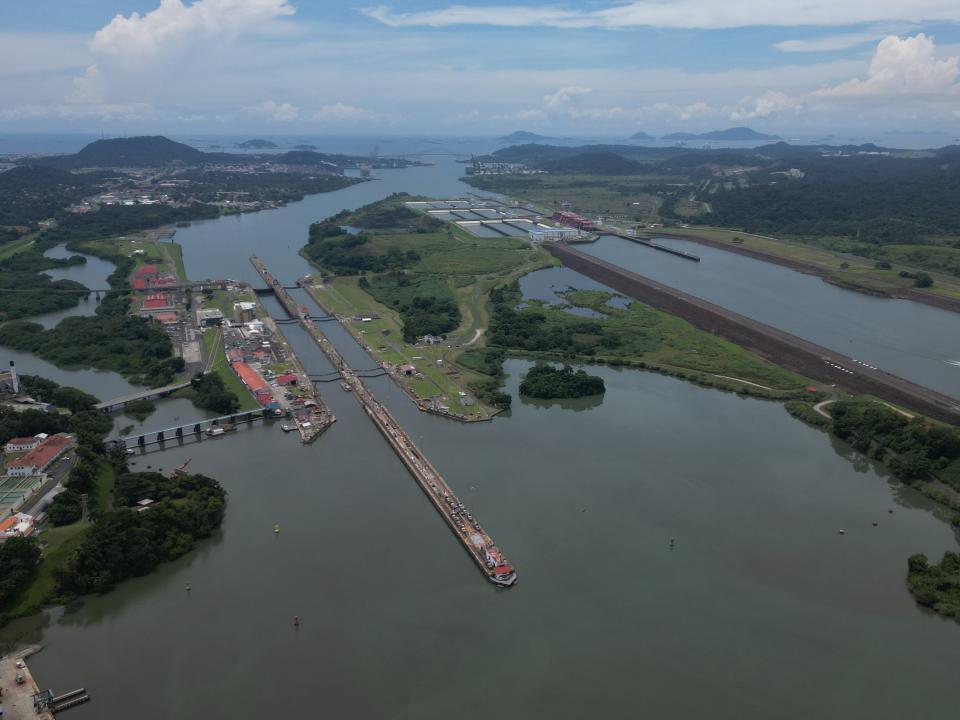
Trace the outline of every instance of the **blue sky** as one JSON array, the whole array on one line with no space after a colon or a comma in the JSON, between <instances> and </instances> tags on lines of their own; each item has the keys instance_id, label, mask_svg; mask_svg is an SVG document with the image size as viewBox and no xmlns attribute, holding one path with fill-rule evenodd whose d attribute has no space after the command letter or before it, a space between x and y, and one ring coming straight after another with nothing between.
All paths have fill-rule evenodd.
<instances>
[{"instance_id":1,"label":"blue sky","mask_svg":"<svg viewBox=\"0 0 960 720\"><path fill-rule=\"evenodd\" d=\"M379 132L465 134L498 134L521 128L552 134L616 137L642 129L655 134L676 130L703 130L742 124L788 136L912 129L960 134L960 3L955 0L671 0L491 3L426 0L387 3L301 0L4 0L0 12L0 131L246 132L293 133Z\"/></svg>"}]
</instances>

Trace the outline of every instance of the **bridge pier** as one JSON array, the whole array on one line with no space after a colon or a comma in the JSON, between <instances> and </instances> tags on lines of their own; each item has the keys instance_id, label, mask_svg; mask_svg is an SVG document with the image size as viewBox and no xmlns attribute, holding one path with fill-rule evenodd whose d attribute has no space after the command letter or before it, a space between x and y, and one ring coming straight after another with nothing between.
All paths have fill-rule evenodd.
<instances>
[{"instance_id":1,"label":"bridge pier","mask_svg":"<svg viewBox=\"0 0 960 720\"><path fill-rule=\"evenodd\" d=\"M193 432L196 434L200 434L201 432L201 425L202 424L198 423L193 426Z\"/></svg>"},{"instance_id":2,"label":"bridge pier","mask_svg":"<svg viewBox=\"0 0 960 720\"><path fill-rule=\"evenodd\" d=\"M157 437L158 442L163 442L164 440L164 433L165 432L162 431L158 432Z\"/></svg>"},{"instance_id":3,"label":"bridge pier","mask_svg":"<svg viewBox=\"0 0 960 720\"><path fill-rule=\"evenodd\" d=\"M139 436L137 440L138 445L142 447L143 445L144 447L146 443L145 436Z\"/></svg>"},{"instance_id":4,"label":"bridge pier","mask_svg":"<svg viewBox=\"0 0 960 720\"><path fill-rule=\"evenodd\" d=\"M178 427L175 432L176 437L178 438L182 438L183 436L183 429L182 427Z\"/></svg>"}]
</instances>

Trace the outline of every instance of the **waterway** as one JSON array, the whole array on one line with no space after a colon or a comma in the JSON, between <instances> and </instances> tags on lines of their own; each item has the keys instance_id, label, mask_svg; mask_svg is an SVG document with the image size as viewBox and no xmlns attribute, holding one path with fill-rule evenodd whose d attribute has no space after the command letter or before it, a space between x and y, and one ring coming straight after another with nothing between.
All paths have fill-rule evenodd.
<instances>
[{"instance_id":1,"label":"waterway","mask_svg":"<svg viewBox=\"0 0 960 720\"><path fill-rule=\"evenodd\" d=\"M520 571L519 585L504 593L487 583L349 393L332 382L322 392L339 421L314 444L305 447L275 424L246 427L230 437L178 446L137 458L137 466L172 467L192 457L191 470L218 477L230 494L222 532L181 560L45 620L14 624L4 635L26 634L47 646L30 664L41 685L60 691L86 686L94 702L70 711L77 720L322 716L361 718L635 718L885 718L953 716L960 697L954 674L960 660L960 626L919 609L903 587L907 556L915 551L938 557L958 540L925 500L837 441L790 418L781 405L709 390L653 374L593 367L606 381L605 397L560 404L519 402L516 387L528 363L510 360L506 367L514 408L491 423L461 425L418 412L388 377L366 381L432 460ZM254 252L284 281L309 271L297 254L309 222L397 190L443 196L462 193L457 166L382 172L382 179L265 213L196 224L178 233L191 277L255 277L247 259ZM298 325L282 328L311 373L331 367ZM324 323L323 329L355 368L372 362L338 323ZM545 283L576 285L576 277L566 276Z\"/></svg>"},{"instance_id":2,"label":"waterway","mask_svg":"<svg viewBox=\"0 0 960 720\"><path fill-rule=\"evenodd\" d=\"M748 257L686 241L656 237L658 243L694 253L702 259L698 264L612 236L603 236L594 244L578 245L578 249L714 303L951 396L960 399L960 367L951 363L960 361L960 314L906 300L881 298L840 288L826 283L819 278Z\"/></svg>"}]
</instances>

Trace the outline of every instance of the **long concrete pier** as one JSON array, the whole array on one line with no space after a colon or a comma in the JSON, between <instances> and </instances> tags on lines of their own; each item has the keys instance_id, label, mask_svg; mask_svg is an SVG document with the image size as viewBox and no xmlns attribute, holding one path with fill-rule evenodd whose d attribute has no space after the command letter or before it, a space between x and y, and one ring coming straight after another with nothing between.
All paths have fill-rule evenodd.
<instances>
[{"instance_id":1,"label":"long concrete pier","mask_svg":"<svg viewBox=\"0 0 960 720\"><path fill-rule=\"evenodd\" d=\"M368 416L390 445L471 557L489 580L498 586L509 587L515 583L517 575L511 564L507 562L491 538L447 484L441 475L384 406L375 399L357 374L353 371L319 327L294 301L282 284L277 281L257 257L252 257L250 261L290 315L299 319L300 324L311 336L333 366L340 371L344 383L361 404Z\"/></svg>"},{"instance_id":2,"label":"long concrete pier","mask_svg":"<svg viewBox=\"0 0 960 720\"><path fill-rule=\"evenodd\" d=\"M544 243L543 247L568 267L655 308L678 316L700 329L731 341L780 366L817 380L834 384L858 394L872 395L949 423L960 424L960 401L803 339L653 280L560 243Z\"/></svg>"}]
</instances>

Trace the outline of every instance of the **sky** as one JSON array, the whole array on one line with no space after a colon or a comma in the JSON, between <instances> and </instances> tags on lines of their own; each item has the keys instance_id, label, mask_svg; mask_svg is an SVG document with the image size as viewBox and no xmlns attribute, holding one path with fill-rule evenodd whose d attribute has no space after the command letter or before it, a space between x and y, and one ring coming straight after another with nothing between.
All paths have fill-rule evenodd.
<instances>
[{"instance_id":1,"label":"sky","mask_svg":"<svg viewBox=\"0 0 960 720\"><path fill-rule=\"evenodd\" d=\"M786 137L914 131L960 136L960 0L528 0L483 2L419 0L173 0L1 0L0 5L0 132L219 133L301 134L376 133L459 135L498 135L521 129L552 135L619 138L634 133L699 132L742 124Z\"/></svg>"}]
</instances>

